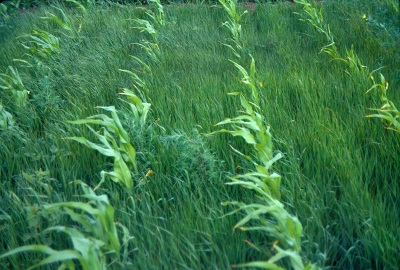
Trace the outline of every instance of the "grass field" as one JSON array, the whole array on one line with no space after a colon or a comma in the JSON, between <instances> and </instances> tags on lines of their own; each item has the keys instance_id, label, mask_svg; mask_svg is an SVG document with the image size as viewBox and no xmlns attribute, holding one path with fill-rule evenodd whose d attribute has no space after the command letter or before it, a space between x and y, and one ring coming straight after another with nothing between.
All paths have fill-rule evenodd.
<instances>
[{"instance_id":1,"label":"grass field","mask_svg":"<svg viewBox=\"0 0 400 270\"><path fill-rule=\"evenodd\" d=\"M223 23L228 19L220 4L164 4L165 24L157 26L157 37L137 28L137 18L146 19L146 10L130 5L107 4L86 7L87 14L72 5L44 6L12 16L0 24L0 130L0 254L25 245L47 245L56 251L75 247L69 233L45 229L61 225L85 232L98 223L88 219L87 224L68 212L66 204L52 212L50 205L65 202L87 202L81 188L73 182L80 179L93 189L101 181L101 172L116 170L112 158L68 138L83 137L98 143L98 138L87 126L100 131L99 125L79 125L69 122L95 115L111 113L95 106L114 106L136 152L136 171L130 167L134 187L127 187L106 177L105 182L95 191L97 195L107 195L110 204L115 210L115 217L108 225L116 224L121 244L121 255L106 260L109 269L230 269L233 265L253 261L268 260L273 252L275 239L260 232L232 230L242 214L223 216L235 208L221 205L225 201L259 202L259 198L250 191L236 186L225 185L229 176L245 172L252 164L233 151L230 146L249 155L249 148L241 138L225 135L205 136L217 130L215 123L238 114L241 102L227 93L243 91L238 72L229 60L236 60L226 45L231 37ZM400 269L400 135L379 119L364 117L383 105L378 92L373 90L366 94L373 84L368 75L355 73L342 61L333 61L326 53L319 53L327 40L308 23L300 20L305 15L300 4L284 2L258 4L241 18L243 52L251 54L256 62L261 110L272 133L275 153L282 153L284 157L274 164L274 170L282 176L281 201L289 212L298 217L303 227L301 256L325 269ZM395 104L400 105L400 37L397 1L327 1L322 3L324 22L329 25L339 52L343 55L352 48L370 72L381 67L388 84L388 96ZM24 252L0 259L0 269L26 269L46 257L40 252ZM151 106L146 122L138 125L125 97L118 94L128 87ZM141 80L140 91L134 91L139 82L122 70L133 71ZM38 44L38 33L45 33L46 42ZM246 69L251 65L249 57L240 60ZM57 269L59 262L53 262L42 269ZM153 54L146 53L144 45L153 46ZM50 18L52 14L62 20L61 24ZM247 6L239 3L237 8L244 11ZM76 214L84 217L84 211L77 209Z\"/></svg>"}]
</instances>

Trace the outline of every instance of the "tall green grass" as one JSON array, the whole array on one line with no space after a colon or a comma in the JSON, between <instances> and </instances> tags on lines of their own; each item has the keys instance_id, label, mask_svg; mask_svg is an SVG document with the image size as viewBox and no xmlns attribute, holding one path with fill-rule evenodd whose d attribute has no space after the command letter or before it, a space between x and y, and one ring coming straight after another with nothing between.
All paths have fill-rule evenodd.
<instances>
[{"instance_id":1,"label":"tall green grass","mask_svg":"<svg viewBox=\"0 0 400 270\"><path fill-rule=\"evenodd\" d=\"M226 92L239 92L236 69L227 61L232 56L225 46L226 32L221 23L226 20L223 9L216 5L165 5L165 26L158 33L159 56L157 63L137 44L147 37L132 27L134 18L146 19L145 10L117 5L87 6L87 14L60 5L76 34L72 35L56 23L38 17L61 16L58 9L46 7L12 16L0 29L0 73L10 75L9 66L17 70L25 88L29 93L26 106L20 107L7 90L0 92L2 109L0 117L0 254L24 245L43 243L57 250L72 248L63 235L43 233L44 229L59 224L81 228L66 216L49 217L41 213L46 204L85 200L76 196L81 190L68 183L79 178L93 188L99 183L101 170L112 167L113 161L66 138L79 134L91 140L96 140L91 132L66 121L98 114L97 106L114 106L119 109L120 119L137 151L138 181L130 192L111 181L105 181L95 193L107 195L115 211L115 221L124 225L132 237L123 266L130 268L153 269L174 269L197 268L229 269L231 265L247 261L268 260L269 255L258 251L253 246L271 248L269 239L260 234L231 232L237 221L235 217L220 218L229 211L220 202L238 200L249 202L253 199L249 193L224 185L226 176L243 173L243 159L230 151L228 145L241 149L244 142L225 136L208 139L199 134L215 131L213 124L230 115L236 115L240 102L227 96ZM288 4L256 5L255 11L242 17L243 41L257 62L258 79L261 83L260 107L277 139L273 144L285 155L274 169L285 178L281 185L282 200L288 210L296 215L303 225L302 254L320 265L337 269L397 269L399 264L399 156L400 146L398 135L383 128L378 119L365 118L370 109L381 106L378 93L365 94L372 84L348 76L342 66L330 63L328 55L318 54L325 41L313 28L299 21L300 6ZM324 1L324 14L340 48L354 48L364 65L371 67L384 66L385 78L395 90L398 84L398 51L394 45L398 39L388 19L393 14L389 1L359 5L345 1ZM118 69L135 71L146 84L148 101L153 103L145 126L136 129L131 123L131 107L119 99L122 88L135 88L131 77ZM33 29L41 29L58 38L60 51L38 65L29 58L18 37L33 33ZM25 269L44 258L32 253L0 259L0 268ZM389 90L388 96L395 104L399 104L398 92ZM142 59L152 71L146 72L136 58ZM388 32L379 33L379 24L383 22ZM21 59L36 64L31 66L12 59Z\"/></svg>"}]
</instances>

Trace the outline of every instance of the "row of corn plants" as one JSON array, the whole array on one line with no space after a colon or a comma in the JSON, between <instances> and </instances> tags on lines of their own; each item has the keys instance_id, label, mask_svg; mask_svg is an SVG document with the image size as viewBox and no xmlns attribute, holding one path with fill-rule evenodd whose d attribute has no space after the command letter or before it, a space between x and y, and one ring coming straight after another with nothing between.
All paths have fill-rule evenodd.
<instances>
[{"instance_id":1,"label":"row of corn plants","mask_svg":"<svg viewBox=\"0 0 400 270\"><path fill-rule=\"evenodd\" d=\"M84 202L63 202L43 205L40 210L40 214L45 218L54 214L68 216L74 223L74 227L60 226L51 226L42 233L49 234L56 232L61 232L67 235L72 244L72 249L56 250L46 245L27 245L12 250L1 255L0 259L5 258L23 252L38 252L47 256L28 269L33 269L47 264L58 263L62 269L75 269L77 264L83 269L97 269L122 268L128 259L130 236L126 227L114 221L114 209L110 204L106 195L96 195L94 191L108 178L122 185L132 192L133 183L132 172L137 175L136 152L130 141L130 139L119 118L117 109L113 106L98 108L110 113L111 117L104 114L99 114L80 120L70 121L71 124L85 125L93 133L100 143L94 143L83 137L73 137L69 138L114 159L113 171L102 171L100 183L93 189L81 181L74 181L82 187ZM19 60L31 68L45 68L43 61L59 51L59 38L43 30L35 29L31 34L21 37L29 40L21 45L28 50L28 60ZM10 92L16 104L21 107L26 104L29 91L25 89L17 70L9 66L10 73L1 74L2 88ZM144 124L151 105L127 88L120 94L126 97L124 101L130 106L133 125L137 127ZM59 7L55 9L61 14L61 18L51 13L42 19L54 22L64 30L63 34L69 38L76 38L79 32L73 25L70 19ZM145 12L158 25L164 25L164 17L163 8L159 1L152 2L156 8ZM12 115L1 105L1 129L8 129L16 125ZM140 96L144 97L145 90L143 81L133 72L122 70L130 74L134 81L134 86ZM158 48L155 43L145 41L140 45L154 60L157 53L153 49ZM86 14L86 8L77 2L71 0ZM143 66L149 68L143 61L136 57L135 59ZM149 21L145 30L154 29ZM101 126L99 132L89 125ZM141 26L144 20L136 19L136 23ZM122 236L122 246L118 233L118 227ZM154 33L148 30L149 35Z\"/></svg>"},{"instance_id":2,"label":"row of corn plants","mask_svg":"<svg viewBox=\"0 0 400 270\"><path fill-rule=\"evenodd\" d=\"M327 53L333 61L343 61L350 69L345 71L351 76L360 76L366 80L371 79L374 85L366 92L368 93L373 90L377 90L379 94L380 99L383 104L380 108L370 109L378 112L367 116L370 117L380 118L386 121L389 124L387 128L400 133L400 112L396 107L393 101L388 98L387 93L389 88L389 84L382 73L380 72L381 68L376 69L370 72L367 66L363 65L361 59L357 56L352 47L350 50L346 49L345 56L342 56L338 49L334 40L334 36L331 31L329 25L324 21L323 14L323 10L322 5L319 9L316 2L311 3L306 0L295 0L295 2L301 4L303 8L304 14L298 14L301 16L301 20L305 21L312 25L318 32L324 35L328 44L321 49L321 52Z\"/></svg>"},{"instance_id":3,"label":"row of corn plants","mask_svg":"<svg viewBox=\"0 0 400 270\"><path fill-rule=\"evenodd\" d=\"M110 106L106 107L96 107L110 113L111 117L104 114L99 114L83 119L69 122L73 124L85 125L95 136L99 140L100 144L91 141L83 137L70 137L69 139L76 141L108 157L113 157L113 171L101 171L101 182L94 188L96 189L108 178L117 183L121 184L129 190L133 190L134 182L131 172L138 174L136 159L136 151L131 142L128 133L122 124L115 106ZM126 97L123 102L128 104L131 110L131 120L133 128L141 128L145 123L151 104L146 101L148 90L145 81L141 79L137 72L121 69L119 70L126 73L132 78L134 90L124 88L121 94ZM157 42L157 32L156 27L164 26L165 22L163 7L158 0L151 0L152 5L151 9L144 11L150 20L140 19L131 19L134 24L133 29L137 29L148 34L151 40L143 40L139 43L134 43L144 49L145 53L154 61L158 61L159 50ZM139 58L134 56L133 58L140 64L142 68L141 72L151 72L151 67ZM93 129L89 124L100 126L100 130Z\"/></svg>"},{"instance_id":4,"label":"row of corn plants","mask_svg":"<svg viewBox=\"0 0 400 270\"><path fill-rule=\"evenodd\" d=\"M34 128L31 124L36 121L37 116L32 105L32 96L38 93L34 93L23 83L24 71L35 74L39 73L47 77L46 61L53 57L59 52L59 39L51 33L37 27L34 27L31 33L17 37L21 46L25 49L25 53L19 58L14 59L13 65L9 65L6 71L0 74L0 89L2 90L0 104L1 110L0 123L0 132L2 144L2 154L5 164L5 172L8 171L9 179L5 179L4 184L11 182L13 178L17 179L17 186L22 187L18 191L6 190L2 190L2 196L8 203L7 207L1 207L1 211L5 213L4 226L8 230L12 231L12 225L16 218L13 214L19 213L20 211L26 214L27 223L28 229L32 231L24 237L28 241L38 237L38 228L39 218L41 211L39 211L48 201L53 189L47 181L51 179L47 174L49 171L40 169L36 172L24 171L20 171L16 172L7 168L12 168L13 147L13 143L17 143L21 145L26 145L31 144L33 140L29 134L35 134ZM10 239L4 239L4 246L11 249L16 246L14 240L10 233ZM2 255L2 258L11 255L12 251ZM29 116L29 124L25 123L28 114L32 112ZM44 191L42 195L38 190ZM32 246L25 246L29 249ZM16 253L21 252L16 249ZM14 261L13 257L9 261ZM25 152L26 156L30 154Z\"/></svg>"},{"instance_id":5,"label":"row of corn plants","mask_svg":"<svg viewBox=\"0 0 400 270\"><path fill-rule=\"evenodd\" d=\"M250 154L244 154L242 150L232 148L234 152L249 162L251 167L243 174L239 174L228 178L232 181L227 185L237 185L253 191L257 201L253 203L246 203L238 201L232 201L224 202L223 205L229 205L237 208L228 214L229 215L241 212L244 216L233 228L245 231L261 232L271 239L271 250L262 250L263 253L271 255L267 261L257 261L238 264L233 267L254 267L266 269L320 269L310 262L304 263L300 253L301 249L302 225L298 218L294 215L289 213L281 199L280 186L281 176L273 171L273 164L284 156L273 148L273 138L266 120L262 113L259 89L262 85L257 81L255 61L251 55L245 55L242 37L241 17L247 12L238 13L236 2L232 0L219 0L228 16L228 20L223 25L229 30L231 37L226 45L233 53L237 57L236 61L230 60L238 72L244 87L243 92L228 93L230 95L237 96L240 100L241 108L238 116L221 121L215 126L228 126L228 129L221 129L210 134L228 133L233 136L242 138L250 148ZM238 61L246 61L248 58L250 62L248 69Z\"/></svg>"}]
</instances>

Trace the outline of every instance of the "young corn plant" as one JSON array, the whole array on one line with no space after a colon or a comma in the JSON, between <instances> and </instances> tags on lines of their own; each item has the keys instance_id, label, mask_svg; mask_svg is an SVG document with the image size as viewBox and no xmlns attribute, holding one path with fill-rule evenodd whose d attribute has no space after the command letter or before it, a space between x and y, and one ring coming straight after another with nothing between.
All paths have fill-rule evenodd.
<instances>
[{"instance_id":1,"label":"young corn plant","mask_svg":"<svg viewBox=\"0 0 400 270\"><path fill-rule=\"evenodd\" d=\"M143 127L146 122L147 117L150 110L151 104L146 102L143 102L141 98L140 98L132 91L126 88L124 88L122 93L120 94L126 96L127 101L122 100L124 101L124 102L129 104L132 114L132 126L136 126Z\"/></svg>"},{"instance_id":2,"label":"young corn plant","mask_svg":"<svg viewBox=\"0 0 400 270\"><path fill-rule=\"evenodd\" d=\"M150 9L145 9L145 13L150 19L150 21L145 19L138 19L140 18L130 19L137 25L131 28L133 29L137 29L150 35L153 41L148 41L144 40L139 43L134 43L134 45L140 46L150 57L154 62L159 62L158 32L157 27L161 27L165 26L165 16L163 6L159 0L150 0Z\"/></svg>"},{"instance_id":3,"label":"young corn plant","mask_svg":"<svg viewBox=\"0 0 400 270\"><path fill-rule=\"evenodd\" d=\"M0 131L5 131L14 128L16 125L15 120L14 120L12 115L4 108L2 104L0 104Z\"/></svg>"},{"instance_id":4,"label":"young corn plant","mask_svg":"<svg viewBox=\"0 0 400 270\"><path fill-rule=\"evenodd\" d=\"M280 201L280 188L281 176L275 172L271 172L273 164L281 158L282 154L273 154L272 136L260 111L257 92L255 82L255 64L253 59L249 74L240 64L234 63L242 77L242 81L250 91L253 97L250 102L243 93L230 93L239 96L243 113L235 118L229 118L218 123L217 126L225 125L229 125L231 129L221 129L210 134L211 135L218 133L226 133L243 138L247 144L251 145L251 155L246 155L236 149L233 149L236 153L242 156L253 164L253 169L249 169L247 173L228 178L233 181L227 185L238 185L255 192L260 203L254 203L248 204L236 201L223 203L223 205L231 205L238 208L227 215L229 215L244 211L245 215L233 228L245 231L259 231L264 233L275 240L273 248L278 252L267 261L260 261L252 262L236 265L238 267L258 267L266 269L283 269L280 265L282 259L288 258L293 269L317 269L317 267L311 264L304 265L300 254L301 246L302 225L296 217L288 212Z\"/></svg>"},{"instance_id":5,"label":"young corn plant","mask_svg":"<svg viewBox=\"0 0 400 270\"><path fill-rule=\"evenodd\" d=\"M241 14L237 13L236 1L228 0L218 0L223 7L225 11L228 15L228 20L222 24L230 31L231 37L231 41L234 45L227 44L223 44L232 50L236 57L240 58L239 52L243 50L242 32L242 28L240 22L243 15L247 13L247 10Z\"/></svg>"},{"instance_id":6,"label":"young corn plant","mask_svg":"<svg viewBox=\"0 0 400 270\"><path fill-rule=\"evenodd\" d=\"M30 93L25 87L19 74L17 69L15 69L11 66L9 66L7 71L5 72L7 73L0 73L0 88L10 93L12 98L15 103L16 104L21 107L25 106L28 100L29 93Z\"/></svg>"},{"instance_id":7,"label":"young corn plant","mask_svg":"<svg viewBox=\"0 0 400 270\"><path fill-rule=\"evenodd\" d=\"M106 156L114 158L113 170L109 172L105 171L101 171L101 182L93 189L96 190L105 180L107 176L113 181L121 184L129 189L133 188L133 179L130 171L132 171L137 174L136 151L130 142L129 136L126 130L124 129L118 116L116 108L112 105L107 107L96 107L111 113L111 118L104 114L100 114L89 117L85 119L70 121L69 122L73 124L84 124L97 138L101 144L94 143L83 137L69 137L69 139L76 141L92 149L97 151ZM101 127L99 131L94 130L89 124L100 125ZM140 118L139 114L136 118ZM137 112L141 110L138 108Z\"/></svg>"},{"instance_id":8,"label":"young corn plant","mask_svg":"<svg viewBox=\"0 0 400 270\"><path fill-rule=\"evenodd\" d=\"M66 36L72 38L78 36L78 31L73 25L70 19L61 8L55 7L54 7L59 13L61 16L61 18L56 15L52 13L47 13L49 14L45 17L41 17L41 19L42 19L49 22L53 22L60 26L63 29L69 32L69 35L62 33Z\"/></svg>"},{"instance_id":9,"label":"young corn plant","mask_svg":"<svg viewBox=\"0 0 400 270\"><path fill-rule=\"evenodd\" d=\"M154 63L156 63L160 62L159 58L160 54L160 50L158 44L150 41L149 41L144 40L139 43L133 43L133 45L136 45L143 49L144 51L150 58Z\"/></svg>"},{"instance_id":10,"label":"young corn plant","mask_svg":"<svg viewBox=\"0 0 400 270\"><path fill-rule=\"evenodd\" d=\"M129 75L130 77L133 81L133 86L136 91L139 95L141 100L145 101L148 97L149 91L145 81L138 76L137 73L127 70L119 69L119 71L121 71ZM124 92L120 94L130 97L129 100L134 102L131 105L133 104L141 106L143 106L137 103L136 103L134 99L137 99L129 96L132 94L136 96L132 91L126 88L123 88ZM146 119L148 110L146 110L146 114L144 116ZM146 103L146 105L150 106L151 105ZM134 119L138 118L136 117L136 115Z\"/></svg>"},{"instance_id":11,"label":"young corn plant","mask_svg":"<svg viewBox=\"0 0 400 270\"><path fill-rule=\"evenodd\" d=\"M158 39L158 34L152 23L150 21L142 19L135 19L134 22L138 25L134 27L131 28L135 29L139 29L141 33L142 32L145 32L151 35L151 36L156 42Z\"/></svg>"},{"instance_id":12,"label":"young corn plant","mask_svg":"<svg viewBox=\"0 0 400 270\"><path fill-rule=\"evenodd\" d=\"M165 26L165 15L163 6L160 1L161 0L149 0L149 7L147 8L142 8L147 16L148 17L150 18L153 23L159 26ZM138 24L142 24L139 22L144 20L137 19L132 20L140 23Z\"/></svg>"},{"instance_id":13,"label":"young corn plant","mask_svg":"<svg viewBox=\"0 0 400 270\"><path fill-rule=\"evenodd\" d=\"M147 10L146 13L153 21L155 23L159 25L160 26L165 26L165 15L163 6L160 1L161 0L149 0L150 6L150 10Z\"/></svg>"},{"instance_id":14,"label":"young corn plant","mask_svg":"<svg viewBox=\"0 0 400 270\"><path fill-rule=\"evenodd\" d=\"M302 17L301 21L306 21L310 23L318 32L324 35L329 43L330 44L334 45L335 44L333 35L331 33L329 25L324 22L323 14L322 13L323 11L322 6L319 10L316 2L310 3L306 0L295 0L295 2L302 5L303 6L303 10L306 14L308 16L303 16L298 13L296 13Z\"/></svg>"},{"instance_id":15,"label":"young corn plant","mask_svg":"<svg viewBox=\"0 0 400 270\"><path fill-rule=\"evenodd\" d=\"M100 270L109 269L118 264L122 266L125 262L129 241L133 238L129 234L128 230L121 224L117 224L114 220L114 209L110 204L106 195L97 196L92 189L82 182L77 181L81 186L85 195L81 196L87 199L87 202L65 202L43 205L43 211L44 215L52 215L55 213L61 213L69 216L72 221L76 223L79 227L54 226L43 231L43 233L56 232L61 232L67 235L72 243L72 249L60 250L56 250L46 245L33 245L23 246L10 251L0 256L1 259L23 252L36 252L45 254L47 257L27 269L34 269L52 263L61 263L58 269L76 269L77 267L84 270ZM122 246L120 242L117 230L117 225L121 227L124 234ZM121 257L122 247L124 255Z\"/></svg>"},{"instance_id":16,"label":"young corn plant","mask_svg":"<svg viewBox=\"0 0 400 270\"><path fill-rule=\"evenodd\" d=\"M393 130L400 133L400 113L393 102L387 97L387 91L389 87L389 84L381 73L379 73L379 77L380 81L376 82L372 74L370 77L374 84L367 92L367 93L375 89L377 89L380 94L380 97L383 104L381 108L375 109L371 109L377 112L379 113L368 115L366 117L380 118L387 121L389 124L388 129Z\"/></svg>"},{"instance_id":17,"label":"young corn plant","mask_svg":"<svg viewBox=\"0 0 400 270\"><path fill-rule=\"evenodd\" d=\"M29 40L20 44L31 53L27 56L29 56L36 60L39 63L44 60L47 59L60 52L59 39L50 33L46 31L38 29L34 29L31 34L24 35L19 38L26 38Z\"/></svg>"},{"instance_id":18,"label":"young corn plant","mask_svg":"<svg viewBox=\"0 0 400 270\"><path fill-rule=\"evenodd\" d=\"M242 138L250 147L251 155L246 155L237 149L232 148L235 152L250 162L252 166L247 173L237 175L229 178L232 182L227 185L238 185L254 191L260 203L246 203L235 201L226 202L222 205L231 205L238 208L227 215L231 215L240 212L244 213L244 217L233 228L248 231L258 231L264 233L274 241L273 248L276 252L268 261L258 261L240 264L234 267L254 267L266 269L285 269L281 266L288 263L294 269L319 269L310 263L304 265L300 254L301 246L302 225L296 216L289 213L285 208L284 204L280 202L280 188L281 176L272 171L272 165L282 157L282 153L274 154L272 139L272 135L260 108L260 101L256 76L256 66L253 58L250 54L251 62L248 70L237 62L231 61L238 71L241 77L241 82L247 90L243 93L239 92L229 93L239 97L243 113L234 118L229 118L217 123L217 126L228 125L230 129L221 129L210 134L226 133ZM232 28L230 33L235 33L236 29L240 29L240 17L235 10L235 2L231 1L221 0L222 4L227 12L231 22L236 22L224 25ZM236 37L232 37L235 47L237 42Z\"/></svg>"}]
</instances>

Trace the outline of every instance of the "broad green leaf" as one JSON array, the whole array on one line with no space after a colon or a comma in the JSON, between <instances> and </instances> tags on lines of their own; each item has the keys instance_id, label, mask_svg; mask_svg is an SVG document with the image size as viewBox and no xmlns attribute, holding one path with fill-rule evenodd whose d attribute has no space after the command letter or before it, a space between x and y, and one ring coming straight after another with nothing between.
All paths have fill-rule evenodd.
<instances>
[{"instance_id":1,"label":"broad green leaf","mask_svg":"<svg viewBox=\"0 0 400 270\"><path fill-rule=\"evenodd\" d=\"M250 213L249 213L237 223L235 224L234 228L237 228L242 226L248 222L252 219L260 219L259 216L260 214L264 214L269 213L275 211L279 211L280 208L278 208L275 206L259 206L258 209L255 210ZM247 205L240 208L243 210L248 207Z\"/></svg>"},{"instance_id":2,"label":"broad green leaf","mask_svg":"<svg viewBox=\"0 0 400 270\"><path fill-rule=\"evenodd\" d=\"M78 223L86 229L84 230L91 230L92 228L91 220L89 216L79 213L77 213L70 209L66 207L63 210L69 215L72 220Z\"/></svg>"},{"instance_id":3,"label":"broad green leaf","mask_svg":"<svg viewBox=\"0 0 400 270\"><path fill-rule=\"evenodd\" d=\"M122 157L118 157L120 158L116 158L114 162L114 172L115 172L117 177L118 177L119 182L122 182L126 187L131 188L133 187L133 181L130 170L129 169L125 162L123 161Z\"/></svg>"},{"instance_id":4,"label":"broad green leaf","mask_svg":"<svg viewBox=\"0 0 400 270\"><path fill-rule=\"evenodd\" d=\"M278 246L275 246L275 248L278 252L279 253L275 255L268 261L274 262L279 260L284 257L289 257L291 262L291 266L296 270L304 270L304 266L300 254L299 256L298 252L291 250L284 250Z\"/></svg>"},{"instance_id":5,"label":"broad green leaf","mask_svg":"<svg viewBox=\"0 0 400 270\"><path fill-rule=\"evenodd\" d=\"M113 122L117 128L118 132L118 135L120 135L120 138L123 143L129 143L130 141L129 137L127 133L124 128L123 128L114 106L100 107L101 106L95 108L100 108L108 111L111 112L112 118L113 118Z\"/></svg>"},{"instance_id":6,"label":"broad green leaf","mask_svg":"<svg viewBox=\"0 0 400 270\"><path fill-rule=\"evenodd\" d=\"M138 173L137 169L136 156L136 151L133 146L129 143L127 144L121 144L120 146L120 150L127 156L123 158L125 161L133 165L134 171L136 173Z\"/></svg>"},{"instance_id":7,"label":"broad green leaf","mask_svg":"<svg viewBox=\"0 0 400 270\"><path fill-rule=\"evenodd\" d=\"M266 261L254 261L256 262L252 262L235 265L235 268L249 268L247 267L256 268L273 270L285 270L285 268L283 268L273 263Z\"/></svg>"},{"instance_id":8,"label":"broad green leaf","mask_svg":"<svg viewBox=\"0 0 400 270\"><path fill-rule=\"evenodd\" d=\"M87 213L95 216L99 214L100 213L98 209L94 208L90 205L86 203L80 202L62 202L60 203L56 203L48 205L43 205L44 209L53 209L62 207L66 207L70 208L79 209Z\"/></svg>"},{"instance_id":9,"label":"broad green leaf","mask_svg":"<svg viewBox=\"0 0 400 270\"><path fill-rule=\"evenodd\" d=\"M105 156L114 157L116 156L116 152L112 149L103 148L103 147L90 141L83 137L69 137L66 139L70 139L78 142L87 146L88 147L98 151L99 152Z\"/></svg>"},{"instance_id":10,"label":"broad green leaf","mask_svg":"<svg viewBox=\"0 0 400 270\"><path fill-rule=\"evenodd\" d=\"M248 129L244 128L237 127L234 131L230 130L222 129L216 132L211 133L210 135L217 133L229 133L234 136L239 136L243 138L249 144L256 144L256 141L254 140L254 136L252 135Z\"/></svg>"}]
</instances>

